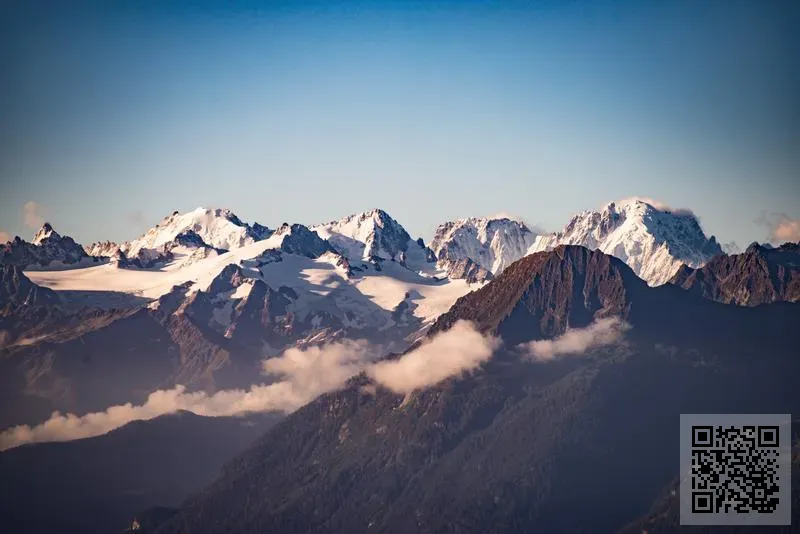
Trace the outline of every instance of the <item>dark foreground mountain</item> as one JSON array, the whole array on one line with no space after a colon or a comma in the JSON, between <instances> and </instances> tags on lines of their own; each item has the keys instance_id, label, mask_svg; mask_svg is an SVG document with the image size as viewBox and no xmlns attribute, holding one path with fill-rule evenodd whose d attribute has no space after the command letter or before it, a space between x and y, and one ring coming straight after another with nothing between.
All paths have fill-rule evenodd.
<instances>
[{"instance_id":1,"label":"dark foreground mountain","mask_svg":"<svg viewBox=\"0 0 800 534\"><path fill-rule=\"evenodd\" d=\"M665 534L681 531L680 522L680 506L679 483L677 477L655 502L647 514L621 529L618 534ZM761 532L768 534L774 532L800 532L800 518L796 512L800 507L800 442L795 438L792 453L792 472L791 485L792 509L792 525L784 527L759 527L747 526L735 527L729 526L701 527L703 526L683 527L685 531L695 534L751 534ZM795 419L792 424L794 437L800 435L800 420Z\"/></svg>"},{"instance_id":2,"label":"dark foreground mountain","mask_svg":"<svg viewBox=\"0 0 800 534\"><path fill-rule=\"evenodd\" d=\"M670 282L710 299L721 302L749 306L781 301L796 302L800 301L800 244L786 243L776 248L770 248L754 243L742 254L717 256L699 270L683 265Z\"/></svg>"},{"instance_id":3,"label":"dark foreground mountain","mask_svg":"<svg viewBox=\"0 0 800 534\"><path fill-rule=\"evenodd\" d=\"M614 532L645 514L678 474L680 413L798 413L800 397L796 387L800 374L797 341L789 335L800 321L800 306L784 303L747 308L715 303L671 285L651 289L618 259L579 247L561 246L550 252L533 254L515 263L485 287L462 298L430 329L434 334L463 319L475 322L481 331L501 336L505 346L479 371L403 397L375 387L363 376L354 379L346 390L325 395L286 418L225 467L213 483L184 504L179 512L156 531L162 533L481 532ZM556 336L610 314L622 318L632 326L622 343L581 355L535 363L522 359L517 344Z\"/></svg>"},{"instance_id":4,"label":"dark foreground mountain","mask_svg":"<svg viewBox=\"0 0 800 534\"><path fill-rule=\"evenodd\" d=\"M69 442L28 445L0 453L0 522L5 532L48 533L97 533L122 532L136 512L157 505L177 505L191 493L209 483L225 461L241 451L276 420L274 416L243 418L204 418L185 411L148 421L136 421L102 436Z\"/></svg>"}]
</instances>

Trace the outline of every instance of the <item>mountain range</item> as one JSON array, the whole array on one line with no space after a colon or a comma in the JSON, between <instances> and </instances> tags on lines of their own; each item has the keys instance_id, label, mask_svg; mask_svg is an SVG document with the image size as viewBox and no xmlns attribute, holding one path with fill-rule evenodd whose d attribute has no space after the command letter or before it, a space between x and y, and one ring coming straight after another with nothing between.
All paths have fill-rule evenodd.
<instances>
[{"instance_id":1,"label":"mountain range","mask_svg":"<svg viewBox=\"0 0 800 534\"><path fill-rule=\"evenodd\" d=\"M435 230L433 240L428 248L420 239L413 239L401 225L383 210L376 209L308 227L330 244L333 250L352 261L387 260L410 261L414 270L425 270L425 264L432 262L451 277L460 269L463 277L473 273L482 281L500 273L507 266L530 253L551 249L560 244L572 244L600 250L623 260L642 278L652 285L667 283L681 265L698 269L715 256L725 253L714 237L707 238L693 213L683 210L673 211L652 201L630 198L608 204L597 210L588 210L575 215L560 232L545 233L505 216L468 218L443 223ZM269 238L274 231L258 223L247 224L229 210L199 208L184 214L173 212L137 239L121 243L99 242L81 247L68 237L60 237L47 222L30 244L18 238L2 246L0 262L18 265L28 269L49 269L108 258L127 267L142 268L195 261L216 254L221 254Z\"/></svg>"},{"instance_id":2,"label":"mountain range","mask_svg":"<svg viewBox=\"0 0 800 534\"><path fill-rule=\"evenodd\" d=\"M800 374L795 344L783 334L800 319L800 310L795 304L779 303L750 309L713 302L671 285L651 288L618 259L582 247L559 246L552 252L535 253L511 265L492 282L458 300L429 330L429 337L450 330L458 321L471 320L482 334L500 337L501 348L479 371L403 395L376 385L369 375L356 377L344 390L326 394L287 417L226 466L211 485L185 502L178 513L155 531L160 533L273 532L614 532L647 511L678 475L677 432L680 413L793 413L800 404L795 386ZM589 349L580 357L531 360L520 353L521 347L538 348L537 340L555 339L613 316L627 325L615 342Z\"/></svg>"},{"instance_id":3,"label":"mountain range","mask_svg":"<svg viewBox=\"0 0 800 534\"><path fill-rule=\"evenodd\" d=\"M740 254L726 254L714 237L706 237L694 214L635 198L576 214L560 232L548 234L508 217L470 218L440 224L430 244L414 238L384 210L374 209L323 224L248 225L227 209L202 209L169 215L135 241L81 245L45 224L30 243L17 238L0 247L0 450L0 459L28 497L47 493L54 502L65 488L25 474L65 457L94 474L93 455L129 453L172 440L168 432L205 435L225 426L242 438L216 453L199 475L169 493L152 492L139 501L119 493L108 494L108 514L75 519L99 500L100 484L35 531L93 531L130 523L135 516L138 531L202 533L227 532L615 532L629 525L658 523L648 513L671 505L661 498L677 477L677 419L680 413L731 412L794 413L800 400L794 389L800 370L795 343L785 334L800 320L800 244L752 245ZM239 433L236 419L203 415L249 416L266 411L271 429ZM158 416L195 409L184 431ZM122 438L136 419L148 419L143 439ZM140 462L135 469L157 481L162 462ZM20 521L21 503L1 511L5 523ZM125 463L113 472L129 478Z\"/></svg>"}]
</instances>

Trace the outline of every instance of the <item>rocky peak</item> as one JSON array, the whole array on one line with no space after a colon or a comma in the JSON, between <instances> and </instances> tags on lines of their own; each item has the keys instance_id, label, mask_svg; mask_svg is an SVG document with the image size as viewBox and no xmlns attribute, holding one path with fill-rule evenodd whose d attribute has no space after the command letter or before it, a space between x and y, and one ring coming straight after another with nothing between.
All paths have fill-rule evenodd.
<instances>
[{"instance_id":1,"label":"rocky peak","mask_svg":"<svg viewBox=\"0 0 800 534\"><path fill-rule=\"evenodd\" d=\"M449 311L438 319L430 332L449 329L457 320L474 321L481 331L502 332L504 339L513 340L522 336L522 329L528 338L549 337L562 333L569 327L587 326L596 318L611 315L626 317L630 309L629 293L646 285L621 261L611 256L579 246L560 245L553 250L531 254L511 265L487 285L460 298Z\"/></svg>"},{"instance_id":2,"label":"rocky peak","mask_svg":"<svg viewBox=\"0 0 800 534\"><path fill-rule=\"evenodd\" d=\"M36 233L31 244L40 245L47 239L61 240L61 236L55 231L50 223L45 222L42 226Z\"/></svg>"},{"instance_id":3,"label":"rocky peak","mask_svg":"<svg viewBox=\"0 0 800 534\"><path fill-rule=\"evenodd\" d=\"M672 278L671 283L715 301L750 306L779 301L800 302L800 244L789 243L773 248L753 243L741 254L717 256L701 268L695 269L684 266Z\"/></svg>"},{"instance_id":4,"label":"rocky peak","mask_svg":"<svg viewBox=\"0 0 800 534\"><path fill-rule=\"evenodd\" d=\"M42 227L35 235L32 242L26 242L17 236L13 241L0 245L0 263L17 265L26 268L39 268L48 266L53 263L60 263L64 265L76 264L82 260L90 259L83 247L75 242L71 237L59 235L49 223L44 223Z\"/></svg>"},{"instance_id":5,"label":"rocky peak","mask_svg":"<svg viewBox=\"0 0 800 534\"><path fill-rule=\"evenodd\" d=\"M439 267L450 271L461 270L453 267L463 260L468 259L481 269L492 274L498 274L512 263L525 256L538 237L524 223L504 217L490 218L473 217L444 223L437 228L431 246L433 252Z\"/></svg>"},{"instance_id":6,"label":"rocky peak","mask_svg":"<svg viewBox=\"0 0 800 534\"><path fill-rule=\"evenodd\" d=\"M120 245L115 242L109 241L100 241L83 246L84 250L89 256L100 257L115 257L120 250Z\"/></svg>"},{"instance_id":7,"label":"rocky peak","mask_svg":"<svg viewBox=\"0 0 800 534\"><path fill-rule=\"evenodd\" d=\"M588 210L575 215L561 232L544 237L535 244L530 251L538 251L551 249L560 244L580 245L616 256L630 266L636 274L652 285L660 285L668 281L677 271L682 264L697 268L703 265L715 256L724 253L714 237L707 238L694 215L689 210L673 210L661 205L656 206L653 202L635 198L610 203L598 210Z\"/></svg>"},{"instance_id":8,"label":"rocky peak","mask_svg":"<svg viewBox=\"0 0 800 534\"><path fill-rule=\"evenodd\" d=\"M416 242L409 246L411 238L405 229L385 211L380 209L373 209L368 211L312 227L322 238L327 239L333 248L352 262L357 260L388 259L398 259L402 253L407 251L410 246L416 246Z\"/></svg>"},{"instance_id":9,"label":"rocky peak","mask_svg":"<svg viewBox=\"0 0 800 534\"><path fill-rule=\"evenodd\" d=\"M327 252L334 250L326 240L321 238L318 233L301 224L294 224L290 225L285 223L275 231L274 235L280 236L284 235L280 248L283 252L305 256L311 258L316 258Z\"/></svg>"},{"instance_id":10,"label":"rocky peak","mask_svg":"<svg viewBox=\"0 0 800 534\"><path fill-rule=\"evenodd\" d=\"M142 249L157 249L175 242L180 237L186 244L190 242L193 246L198 247L202 244L219 251L225 251L247 245L265 238L272 234L270 230L262 225L251 226L245 223L229 209L201 207L186 213L174 212L137 239L122 245L122 250L130 257L137 256Z\"/></svg>"}]
</instances>

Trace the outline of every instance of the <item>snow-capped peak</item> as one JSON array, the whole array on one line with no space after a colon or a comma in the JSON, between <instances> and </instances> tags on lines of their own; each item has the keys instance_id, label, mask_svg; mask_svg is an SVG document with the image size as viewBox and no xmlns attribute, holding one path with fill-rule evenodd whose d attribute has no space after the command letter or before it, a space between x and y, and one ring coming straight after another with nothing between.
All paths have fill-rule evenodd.
<instances>
[{"instance_id":1,"label":"snow-capped peak","mask_svg":"<svg viewBox=\"0 0 800 534\"><path fill-rule=\"evenodd\" d=\"M647 199L631 198L616 202L610 202L598 210L586 210L574 216L561 232L543 237L532 247L531 252L551 249L562 244L579 245L613 255L626 262L637 274L651 285L659 285L667 282L683 263L694 268L700 267L716 255L723 252L715 237L707 238L693 213L688 210L673 210L662 204L657 207Z\"/></svg>"},{"instance_id":2,"label":"snow-capped peak","mask_svg":"<svg viewBox=\"0 0 800 534\"><path fill-rule=\"evenodd\" d=\"M55 231L50 223L45 222L39 230L35 234L31 243L35 245L41 245L44 240L49 238L60 239L61 236Z\"/></svg>"},{"instance_id":3,"label":"snow-capped peak","mask_svg":"<svg viewBox=\"0 0 800 534\"><path fill-rule=\"evenodd\" d=\"M49 223L44 223L40 230L36 232L32 241L27 242L17 237L13 241L0 245L0 263L17 265L27 269L56 268L72 268L94 260L87 255L83 248L70 237L58 234Z\"/></svg>"},{"instance_id":4,"label":"snow-capped peak","mask_svg":"<svg viewBox=\"0 0 800 534\"><path fill-rule=\"evenodd\" d=\"M406 230L382 209L373 209L372 210L342 218L342 219L314 226L311 229L317 232L323 239L327 239L333 247L350 261L359 260L369 260L374 258L389 259L396 259L408 249L408 243L412 241Z\"/></svg>"},{"instance_id":5,"label":"snow-capped peak","mask_svg":"<svg viewBox=\"0 0 800 534\"><path fill-rule=\"evenodd\" d=\"M444 223L437 228L431 246L440 267L447 269L461 260L469 259L482 269L496 275L513 262L523 257L534 244L538 236L521 221L512 219L503 214L499 216L466 218Z\"/></svg>"},{"instance_id":6,"label":"snow-capped peak","mask_svg":"<svg viewBox=\"0 0 800 534\"><path fill-rule=\"evenodd\" d=\"M139 238L123 245L122 249L129 257L137 256L142 249L155 249L175 241L178 236L190 232L195 235L207 245L220 250L228 250L244 246L265 238L269 236L271 232L265 227L257 224L251 226L243 222L228 209L209 209L201 207L189 212L182 214L177 211L166 217L162 221Z\"/></svg>"}]
</instances>

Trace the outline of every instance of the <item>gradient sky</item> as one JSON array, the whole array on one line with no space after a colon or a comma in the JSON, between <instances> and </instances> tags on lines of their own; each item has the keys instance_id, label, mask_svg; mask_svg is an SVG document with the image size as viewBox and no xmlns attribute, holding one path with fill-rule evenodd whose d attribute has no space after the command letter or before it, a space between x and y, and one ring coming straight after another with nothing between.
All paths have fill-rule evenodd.
<instances>
[{"instance_id":1,"label":"gradient sky","mask_svg":"<svg viewBox=\"0 0 800 534\"><path fill-rule=\"evenodd\" d=\"M562 227L574 212L630 196L644 196L696 211L707 233L742 245L769 237L768 223L800 214L800 1L464 1L450 2L236 2L233 8L207 2L69 2L4 2L0 16L0 231L29 238L23 206L28 203L28 224L41 215L80 242L132 239L170 212L204 206L229 207L243 219L274 227L285 221L313 224L374 207L384 207L414 235L429 238L436 224L457 217L509 212L551 231Z\"/></svg>"}]
</instances>

